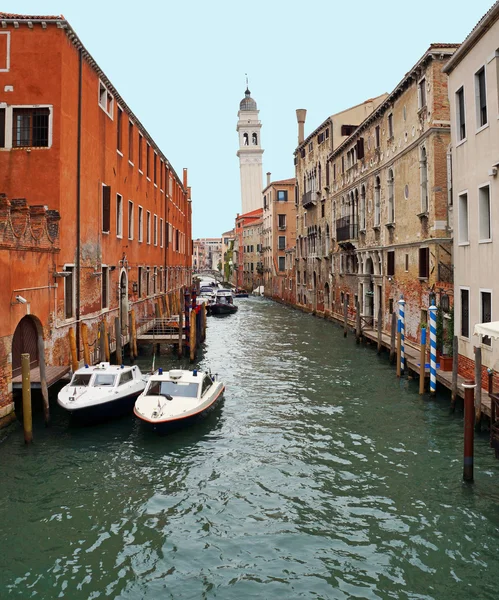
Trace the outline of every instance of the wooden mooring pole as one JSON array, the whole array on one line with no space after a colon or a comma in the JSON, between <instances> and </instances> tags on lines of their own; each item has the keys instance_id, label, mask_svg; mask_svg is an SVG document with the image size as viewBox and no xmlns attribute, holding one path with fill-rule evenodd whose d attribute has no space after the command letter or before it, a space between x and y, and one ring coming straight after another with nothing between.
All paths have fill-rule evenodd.
<instances>
[{"instance_id":1,"label":"wooden mooring pole","mask_svg":"<svg viewBox=\"0 0 499 600\"><path fill-rule=\"evenodd\" d=\"M381 304L381 297L380 299L380 304L378 312L377 327L377 353L381 355L382 349L382 336L383 316Z\"/></svg>"},{"instance_id":2,"label":"wooden mooring pole","mask_svg":"<svg viewBox=\"0 0 499 600\"><path fill-rule=\"evenodd\" d=\"M86 365L90 365L90 353L88 339L88 327L86 323L82 323L81 326L81 333L83 346L84 362Z\"/></svg>"},{"instance_id":3,"label":"wooden mooring pole","mask_svg":"<svg viewBox=\"0 0 499 600\"><path fill-rule=\"evenodd\" d=\"M474 420L475 416L474 397L474 391L475 385L473 380L468 380L463 384L464 392L464 451L463 474L463 479L466 481L473 481L474 451Z\"/></svg>"},{"instance_id":4,"label":"wooden mooring pole","mask_svg":"<svg viewBox=\"0 0 499 600\"><path fill-rule=\"evenodd\" d=\"M23 416L23 421L24 439L26 444L31 444L33 436L32 431L32 413L31 396L30 373L30 354L22 354L21 357L22 381L22 394Z\"/></svg>"},{"instance_id":5,"label":"wooden mooring pole","mask_svg":"<svg viewBox=\"0 0 499 600\"><path fill-rule=\"evenodd\" d=\"M134 356L136 357L138 356L137 347L137 339L136 322L135 311L136 310L132 309L131 314L131 329L132 333L133 349Z\"/></svg>"},{"instance_id":6,"label":"wooden mooring pole","mask_svg":"<svg viewBox=\"0 0 499 600\"><path fill-rule=\"evenodd\" d=\"M132 326L132 311L130 311L128 315L128 325L129 337L128 335L129 343L129 355L130 361L133 365L135 359L133 343Z\"/></svg>"},{"instance_id":7,"label":"wooden mooring pole","mask_svg":"<svg viewBox=\"0 0 499 600\"><path fill-rule=\"evenodd\" d=\"M121 338L121 323L119 317L115 317L115 325L116 347L116 364L119 365L123 364L123 358Z\"/></svg>"},{"instance_id":8,"label":"wooden mooring pole","mask_svg":"<svg viewBox=\"0 0 499 600\"><path fill-rule=\"evenodd\" d=\"M396 371L397 377L401 377L402 372L401 367L401 339L400 321L397 333L397 358Z\"/></svg>"},{"instance_id":9,"label":"wooden mooring pole","mask_svg":"<svg viewBox=\"0 0 499 600\"><path fill-rule=\"evenodd\" d=\"M190 346L190 362L193 363L195 359L197 351L196 323L196 313L195 309L191 309L190 316L190 338L189 342Z\"/></svg>"},{"instance_id":10,"label":"wooden mooring pole","mask_svg":"<svg viewBox=\"0 0 499 600\"><path fill-rule=\"evenodd\" d=\"M74 373L78 368L76 341L75 332L73 327L69 327L69 338L71 357L71 365Z\"/></svg>"},{"instance_id":11,"label":"wooden mooring pole","mask_svg":"<svg viewBox=\"0 0 499 600\"><path fill-rule=\"evenodd\" d=\"M396 339L397 317L396 313L394 311L392 314L391 330L390 345L390 353L389 360L393 365L396 355L395 341Z\"/></svg>"},{"instance_id":12,"label":"wooden mooring pole","mask_svg":"<svg viewBox=\"0 0 499 600\"><path fill-rule=\"evenodd\" d=\"M425 391L425 385L426 363L426 329L424 326L421 330L420 360L419 386L419 394L423 395Z\"/></svg>"},{"instance_id":13,"label":"wooden mooring pole","mask_svg":"<svg viewBox=\"0 0 499 600\"><path fill-rule=\"evenodd\" d=\"M105 331L104 322L102 321L99 326L99 362L104 362L105 360L105 338L106 334Z\"/></svg>"},{"instance_id":14,"label":"wooden mooring pole","mask_svg":"<svg viewBox=\"0 0 499 600\"><path fill-rule=\"evenodd\" d=\"M183 311L184 295L182 287L179 292L178 312L179 318L179 327L178 350L178 354L181 358L183 351Z\"/></svg>"},{"instance_id":15,"label":"wooden mooring pole","mask_svg":"<svg viewBox=\"0 0 499 600\"><path fill-rule=\"evenodd\" d=\"M482 352L481 347L475 347L475 382L476 386L474 402L475 404L475 428L478 433L481 429L481 400L482 378Z\"/></svg>"},{"instance_id":16,"label":"wooden mooring pole","mask_svg":"<svg viewBox=\"0 0 499 600\"><path fill-rule=\"evenodd\" d=\"M106 362L110 362L110 347L108 329L107 321L105 319L104 322L104 344L105 360Z\"/></svg>"},{"instance_id":17,"label":"wooden mooring pole","mask_svg":"<svg viewBox=\"0 0 499 600\"><path fill-rule=\"evenodd\" d=\"M458 340L458 336L454 335L453 338L453 358L452 373L451 396L451 410L453 413L455 409L455 405L458 393L458 351L459 347Z\"/></svg>"},{"instance_id":18,"label":"wooden mooring pole","mask_svg":"<svg viewBox=\"0 0 499 600\"><path fill-rule=\"evenodd\" d=\"M43 337L40 333L37 340L39 362L40 380L42 396L43 399L44 415L45 424L47 427L50 423L50 418L49 399L47 382L46 377L45 350Z\"/></svg>"},{"instance_id":19,"label":"wooden mooring pole","mask_svg":"<svg viewBox=\"0 0 499 600\"><path fill-rule=\"evenodd\" d=\"M360 304L361 303L357 300L355 307L356 309L356 343L359 344L361 340L362 334L361 325Z\"/></svg>"},{"instance_id":20,"label":"wooden mooring pole","mask_svg":"<svg viewBox=\"0 0 499 600\"><path fill-rule=\"evenodd\" d=\"M347 296L345 293L343 310L344 322L344 335L345 339L347 337L348 327L348 305Z\"/></svg>"}]
</instances>

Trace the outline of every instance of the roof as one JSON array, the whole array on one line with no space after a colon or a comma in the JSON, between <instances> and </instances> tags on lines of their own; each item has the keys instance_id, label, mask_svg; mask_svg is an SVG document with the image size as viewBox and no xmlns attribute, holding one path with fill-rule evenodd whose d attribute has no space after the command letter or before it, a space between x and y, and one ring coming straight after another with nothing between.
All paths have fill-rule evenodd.
<instances>
[{"instance_id":1,"label":"roof","mask_svg":"<svg viewBox=\"0 0 499 600\"><path fill-rule=\"evenodd\" d=\"M449 74L463 59L486 33L490 28L499 18L499 0L497 0L493 6L489 10L482 18L466 38L459 48L445 66L442 72Z\"/></svg>"},{"instance_id":2,"label":"roof","mask_svg":"<svg viewBox=\"0 0 499 600\"><path fill-rule=\"evenodd\" d=\"M240 103L240 111L255 111L257 110L257 106L256 101L252 98L251 97L251 93L249 89L247 88L245 92L245 97Z\"/></svg>"},{"instance_id":3,"label":"roof","mask_svg":"<svg viewBox=\"0 0 499 600\"><path fill-rule=\"evenodd\" d=\"M479 324L475 324L474 329L474 335L478 335L487 336L495 339L499 339L499 321L494 322L490 322Z\"/></svg>"},{"instance_id":4,"label":"roof","mask_svg":"<svg viewBox=\"0 0 499 600\"><path fill-rule=\"evenodd\" d=\"M0 12L0 21L4 22L9 21L13 22L22 21L30 26L30 22L52 23L65 31L66 35L76 49L81 50L83 56L93 70L94 69L120 106L140 128L145 137L163 160L178 182L187 194L189 188L184 188L183 182L176 172L167 158L154 141L146 129L121 96L108 78L85 47L69 23L62 14L58 16L20 15L22 14Z\"/></svg>"},{"instance_id":5,"label":"roof","mask_svg":"<svg viewBox=\"0 0 499 600\"><path fill-rule=\"evenodd\" d=\"M262 192L263 193L271 187L274 186L283 185L287 185L294 186L296 182L296 178L289 178L291 179L279 180L270 182L270 184L266 185Z\"/></svg>"},{"instance_id":6,"label":"roof","mask_svg":"<svg viewBox=\"0 0 499 600\"><path fill-rule=\"evenodd\" d=\"M389 95L385 99L357 128L351 135L347 138L334 150L330 153L328 159L340 154L351 143L353 139L357 138L362 131L364 131L369 124L380 116L393 105L394 102L407 87L412 84L415 76L419 70L432 56L436 52L443 50L452 55L451 51L459 47L459 44L452 44L446 43L440 44L432 43L422 57L418 61L404 76L403 78Z\"/></svg>"}]
</instances>

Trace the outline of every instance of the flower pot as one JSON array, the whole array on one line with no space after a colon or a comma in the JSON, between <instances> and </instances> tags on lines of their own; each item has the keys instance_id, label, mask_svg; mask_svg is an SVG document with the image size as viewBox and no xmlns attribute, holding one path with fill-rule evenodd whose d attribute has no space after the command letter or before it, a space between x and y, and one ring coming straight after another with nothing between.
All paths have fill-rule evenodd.
<instances>
[{"instance_id":1,"label":"flower pot","mask_svg":"<svg viewBox=\"0 0 499 600\"><path fill-rule=\"evenodd\" d=\"M440 358L440 370L443 371L452 371L453 361L453 356L443 355Z\"/></svg>"}]
</instances>

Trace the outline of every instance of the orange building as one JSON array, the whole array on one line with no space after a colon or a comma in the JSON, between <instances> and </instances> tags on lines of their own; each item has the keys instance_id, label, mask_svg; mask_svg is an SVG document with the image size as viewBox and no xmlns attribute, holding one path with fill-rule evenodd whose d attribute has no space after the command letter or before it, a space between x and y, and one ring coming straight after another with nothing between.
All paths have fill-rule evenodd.
<instances>
[{"instance_id":1,"label":"orange building","mask_svg":"<svg viewBox=\"0 0 499 600\"><path fill-rule=\"evenodd\" d=\"M263 285L262 250L261 242L263 209L260 208L241 215L238 214L235 221L235 239L233 253L233 269L232 274L233 282L236 287L244 288L251 292L258 286Z\"/></svg>"},{"instance_id":2,"label":"orange building","mask_svg":"<svg viewBox=\"0 0 499 600\"><path fill-rule=\"evenodd\" d=\"M114 326L115 316L121 319L123 343L128 339L128 313L133 307L139 320L152 316L157 296L190 283L192 258L191 223L191 200L185 168L181 178L62 16L25 16L0 13L0 193L0 265L2 280L0 303L3 317L0 323L0 423L12 410L12 376L19 372L21 352L30 352L33 367L39 359L37 340L44 342L47 365L69 365L68 331L71 326L76 331L78 359L82 352L80 331L82 322L88 325L90 344L96 341L98 325L104 319Z\"/></svg>"}]
</instances>

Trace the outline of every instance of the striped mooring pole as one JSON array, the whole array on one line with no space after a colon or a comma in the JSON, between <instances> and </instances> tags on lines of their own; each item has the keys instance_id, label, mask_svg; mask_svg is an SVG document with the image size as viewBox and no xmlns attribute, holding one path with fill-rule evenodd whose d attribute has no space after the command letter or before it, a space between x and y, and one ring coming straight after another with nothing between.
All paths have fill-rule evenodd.
<instances>
[{"instance_id":1,"label":"striped mooring pole","mask_svg":"<svg viewBox=\"0 0 499 600\"><path fill-rule=\"evenodd\" d=\"M429 307L430 342L430 394L434 395L436 392L436 352L437 348L436 333L436 326L437 308L434 304Z\"/></svg>"},{"instance_id":2,"label":"striped mooring pole","mask_svg":"<svg viewBox=\"0 0 499 600\"><path fill-rule=\"evenodd\" d=\"M404 373L405 367L405 355L404 351L405 329L405 301L402 294L400 300L398 301L399 309L399 327L401 344L400 359L400 369L401 373Z\"/></svg>"}]
</instances>

